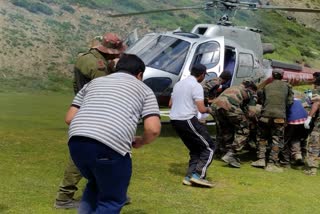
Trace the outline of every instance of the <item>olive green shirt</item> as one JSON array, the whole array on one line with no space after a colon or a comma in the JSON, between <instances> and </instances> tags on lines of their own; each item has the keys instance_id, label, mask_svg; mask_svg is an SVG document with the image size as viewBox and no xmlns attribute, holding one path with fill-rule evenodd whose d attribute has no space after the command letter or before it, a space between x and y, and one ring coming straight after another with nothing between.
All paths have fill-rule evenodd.
<instances>
[{"instance_id":1,"label":"olive green shirt","mask_svg":"<svg viewBox=\"0 0 320 214\"><path fill-rule=\"evenodd\" d=\"M262 117L275 118L286 118L286 110L292 105L294 98L294 94L292 90L292 86L285 82L280 80L273 80L273 81L265 86L263 90L262 97L262 110L261 115Z\"/></svg>"},{"instance_id":2,"label":"olive green shirt","mask_svg":"<svg viewBox=\"0 0 320 214\"><path fill-rule=\"evenodd\" d=\"M90 49L88 52L78 56L78 57L75 64L74 71L75 76L74 77L74 82L73 84L75 93L77 93L85 84L98 77L104 76L110 74L112 70L108 68L108 62L103 56L100 52L95 49Z\"/></svg>"}]
</instances>

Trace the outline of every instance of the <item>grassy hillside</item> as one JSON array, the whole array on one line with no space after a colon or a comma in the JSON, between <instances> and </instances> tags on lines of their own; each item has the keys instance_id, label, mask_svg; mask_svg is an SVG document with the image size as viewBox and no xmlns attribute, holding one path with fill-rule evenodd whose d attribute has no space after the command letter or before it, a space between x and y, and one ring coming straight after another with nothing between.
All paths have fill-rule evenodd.
<instances>
[{"instance_id":1,"label":"grassy hillside","mask_svg":"<svg viewBox=\"0 0 320 214\"><path fill-rule=\"evenodd\" d=\"M71 85L70 81L74 59L78 53L87 49L91 39L95 36L100 35L107 31L115 31L124 38L134 29L138 28L140 34L150 31L170 30L181 27L188 32L196 23L215 23L221 13L217 11L199 11L173 12L121 18L109 18L105 14L123 12L130 12L154 9L203 4L203 0L181 0L177 1L165 0L150 1L146 0L123 0L119 1L109 0L5 0L0 2L0 23L2 27L0 31L0 60L1 64L0 73L0 91L43 90L51 90L66 91L70 90ZM286 17L288 13L238 12L234 22L241 25L247 25L263 29L263 39L267 42L273 42L277 48L276 52L268 57L294 62L305 62L316 67L320 67L319 55L320 51L319 44L320 39L319 32L309 27L304 27L301 23L301 19L294 21L288 21ZM313 7L319 5L319 0L299 1L300 6ZM289 4L281 1L272 1L276 3ZM310 17L309 13L304 17ZM292 4L297 3L292 0Z\"/></svg>"}]
</instances>

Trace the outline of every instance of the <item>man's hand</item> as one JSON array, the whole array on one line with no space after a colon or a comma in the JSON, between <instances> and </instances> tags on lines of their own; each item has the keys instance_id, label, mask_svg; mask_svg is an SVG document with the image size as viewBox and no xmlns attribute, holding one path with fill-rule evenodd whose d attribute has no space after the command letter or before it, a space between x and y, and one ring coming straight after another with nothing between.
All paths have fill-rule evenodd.
<instances>
[{"instance_id":1,"label":"man's hand","mask_svg":"<svg viewBox=\"0 0 320 214\"><path fill-rule=\"evenodd\" d=\"M310 129L310 123L312 119L311 115L310 117L309 115L307 119L304 123L305 130L306 129Z\"/></svg>"},{"instance_id":2,"label":"man's hand","mask_svg":"<svg viewBox=\"0 0 320 214\"><path fill-rule=\"evenodd\" d=\"M144 139L140 136L135 136L135 138L133 142L132 143L132 147L136 149L140 148L144 145L143 140Z\"/></svg>"}]
</instances>

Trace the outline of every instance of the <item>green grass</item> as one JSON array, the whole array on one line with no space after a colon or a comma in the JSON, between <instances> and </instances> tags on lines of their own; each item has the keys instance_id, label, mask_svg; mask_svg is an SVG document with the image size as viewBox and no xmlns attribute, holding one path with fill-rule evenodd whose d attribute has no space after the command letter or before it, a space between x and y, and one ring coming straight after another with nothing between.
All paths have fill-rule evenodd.
<instances>
[{"instance_id":1,"label":"green grass","mask_svg":"<svg viewBox=\"0 0 320 214\"><path fill-rule=\"evenodd\" d=\"M268 173L263 170L250 167L250 161L251 156L245 153L241 156L242 162L242 169L234 169L227 167L220 160L214 160L208 172L208 178L218 184L214 189L195 188L183 186L181 182L187 166L188 152L180 140L176 136L169 125L164 125L162 131L162 135L152 144L133 151L133 173L128 195L132 198L132 204L124 208L122 214L152 214L156 213L167 214L180 214L199 213L204 214L227 213L257 213L261 214L280 213L320 213L320 200L318 196L320 191L319 177L309 177L304 175L301 170L290 169L280 174ZM60 182L68 156L67 143L67 127L63 122L64 115L72 99L72 94L46 93L0 93L1 110L0 115L0 213L35 214L58 213L76 213L76 211L64 211L56 210L52 207L59 182ZM84 181L79 186L84 187ZM210 131L214 131L212 126Z\"/></svg>"}]
</instances>

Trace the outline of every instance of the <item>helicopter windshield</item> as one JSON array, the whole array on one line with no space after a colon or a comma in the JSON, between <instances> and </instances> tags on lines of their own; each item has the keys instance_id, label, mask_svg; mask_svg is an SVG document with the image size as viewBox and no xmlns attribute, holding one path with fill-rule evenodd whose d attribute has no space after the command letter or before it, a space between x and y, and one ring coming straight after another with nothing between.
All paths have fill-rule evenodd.
<instances>
[{"instance_id":1,"label":"helicopter windshield","mask_svg":"<svg viewBox=\"0 0 320 214\"><path fill-rule=\"evenodd\" d=\"M144 62L146 66L157 69L162 70L174 74L179 75L183 65L190 46L189 42L176 38L168 36L147 36L138 42L137 46L135 46L129 51L139 56Z\"/></svg>"}]
</instances>

